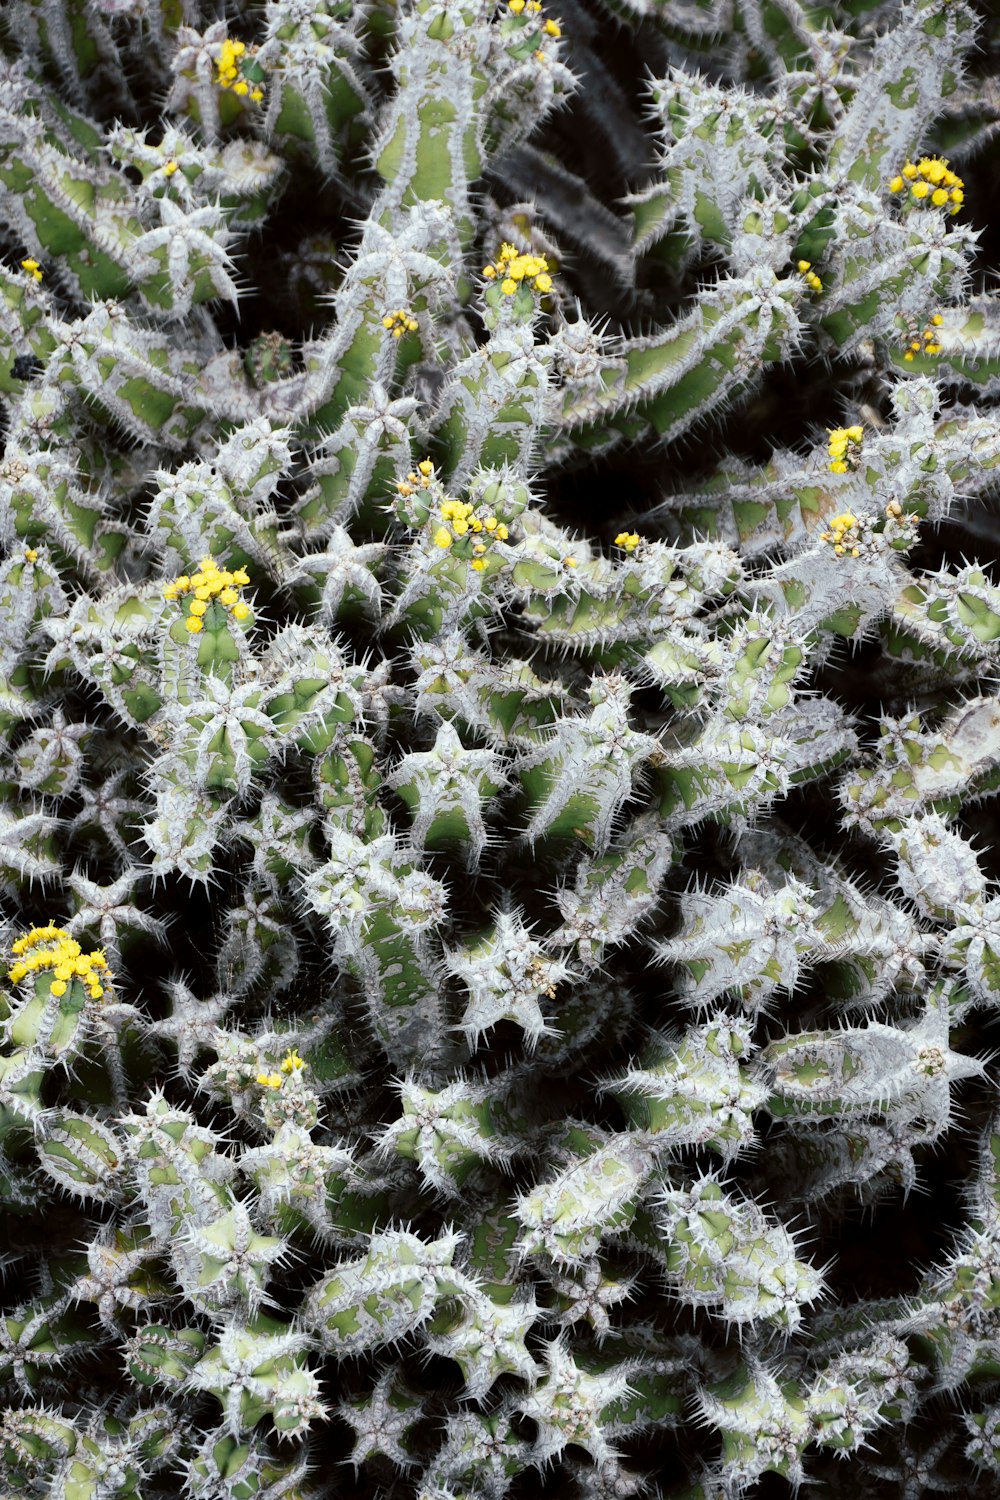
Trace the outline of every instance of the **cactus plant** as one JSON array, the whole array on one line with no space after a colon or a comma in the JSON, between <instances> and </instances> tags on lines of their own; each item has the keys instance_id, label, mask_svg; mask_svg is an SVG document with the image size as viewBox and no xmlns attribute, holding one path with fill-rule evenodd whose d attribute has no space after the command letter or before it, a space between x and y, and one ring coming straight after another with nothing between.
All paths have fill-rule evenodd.
<instances>
[{"instance_id":1,"label":"cactus plant","mask_svg":"<svg viewBox=\"0 0 1000 1500\"><path fill-rule=\"evenodd\" d=\"M1000 961L994 794L1000 786L1000 588L994 583L1000 324L986 212L997 166L996 18L972 0L613 0L263 0L259 7L167 0L11 0L0 19L0 943L0 1490L69 1500L612 1497L749 1500L815 1482L830 1496L996 1493L1000 1121L992 1098Z\"/></svg>"}]
</instances>

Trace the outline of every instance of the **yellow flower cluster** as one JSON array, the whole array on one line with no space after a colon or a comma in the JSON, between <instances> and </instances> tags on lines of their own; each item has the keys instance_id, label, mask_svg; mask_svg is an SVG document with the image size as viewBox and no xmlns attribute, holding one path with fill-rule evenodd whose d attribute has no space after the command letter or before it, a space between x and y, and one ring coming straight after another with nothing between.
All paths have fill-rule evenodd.
<instances>
[{"instance_id":1,"label":"yellow flower cluster","mask_svg":"<svg viewBox=\"0 0 1000 1500\"><path fill-rule=\"evenodd\" d=\"M241 96L248 96L255 102L260 102L263 97L263 89L259 86L252 87L242 75L243 60L246 54L246 44L241 41L234 41L227 38L221 44L216 60L216 82L222 89L231 89L234 94Z\"/></svg>"},{"instance_id":2,"label":"yellow flower cluster","mask_svg":"<svg viewBox=\"0 0 1000 1500\"><path fill-rule=\"evenodd\" d=\"M856 466L863 437L863 428L858 424L845 428L830 430L828 442L829 462L828 467L831 472L841 474Z\"/></svg>"},{"instance_id":3,"label":"yellow flower cluster","mask_svg":"<svg viewBox=\"0 0 1000 1500\"><path fill-rule=\"evenodd\" d=\"M615 545L623 548L627 553L634 553L640 544L641 538L638 533L622 532L615 536L614 543Z\"/></svg>"},{"instance_id":4,"label":"yellow flower cluster","mask_svg":"<svg viewBox=\"0 0 1000 1500\"><path fill-rule=\"evenodd\" d=\"M929 326L925 327L921 335L912 339L904 355L904 359L910 363L918 352L927 355L938 355L941 351L941 347L936 330L941 326L944 320L939 312L932 316Z\"/></svg>"},{"instance_id":5,"label":"yellow flower cluster","mask_svg":"<svg viewBox=\"0 0 1000 1500\"><path fill-rule=\"evenodd\" d=\"M409 498L417 488L428 489L434 477L434 465L428 458L417 465L417 471L410 471L404 480L397 481L396 488L399 494L405 498Z\"/></svg>"},{"instance_id":6,"label":"yellow flower cluster","mask_svg":"<svg viewBox=\"0 0 1000 1500\"><path fill-rule=\"evenodd\" d=\"M280 1071L273 1071L269 1073L261 1071L256 1076L256 1081L260 1086L273 1089L280 1089L286 1078L293 1073L297 1074L303 1070L307 1065L294 1049L287 1053L280 1066Z\"/></svg>"},{"instance_id":7,"label":"yellow flower cluster","mask_svg":"<svg viewBox=\"0 0 1000 1500\"><path fill-rule=\"evenodd\" d=\"M473 556L470 561L470 568L481 573L486 567L484 555L488 549L488 545L492 540L506 541L509 536L509 529L491 513L483 517L476 516L471 503L445 499L439 509L440 518L447 524L438 527L433 538L435 545L444 550L450 549L455 540L470 534L478 538L472 545Z\"/></svg>"},{"instance_id":8,"label":"yellow flower cluster","mask_svg":"<svg viewBox=\"0 0 1000 1500\"><path fill-rule=\"evenodd\" d=\"M822 290L822 282L820 278L812 269L812 264L809 260L800 259L797 263L797 268L799 272L805 275L807 284L812 290L817 291Z\"/></svg>"},{"instance_id":9,"label":"yellow flower cluster","mask_svg":"<svg viewBox=\"0 0 1000 1500\"><path fill-rule=\"evenodd\" d=\"M946 162L939 158L924 157L917 164L907 160L900 173L889 182L889 190L893 193L901 193L909 189L909 197L916 202L928 202L936 207L950 206L951 214L957 214L964 201L964 181L948 168Z\"/></svg>"},{"instance_id":10,"label":"yellow flower cluster","mask_svg":"<svg viewBox=\"0 0 1000 1500\"><path fill-rule=\"evenodd\" d=\"M484 556L491 541L508 541L509 529L491 512L476 515L474 506L470 503L443 497L439 503L438 517L439 523L432 537L435 546L445 551L451 548L455 542L468 536L472 538L470 567L477 572L484 571L486 564ZM426 459L395 484L397 491L406 500L420 489L427 490L437 483L433 463Z\"/></svg>"},{"instance_id":11,"label":"yellow flower cluster","mask_svg":"<svg viewBox=\"0 0 1000 1500\"><path fill-rule=\"evenodd\" d=\"M43 274L37 261L32 258L25 258L20 263L21 267L37 282L41 282L43 278Z\"/></svg>"},{"instance_id":12,"label":"yellow flower cluster","mask_svg":"<svg viewBox=\"0 0 1000 1500\"><path fill-rule=\"evenodd\" d=\"M542 10L541 0L507 0L509 11L518 17L522 14L535 15L540 14ZM560 24L548 18L543 24L542 30L550 37L559 38L562 34Z\"/></svg>"},{"instance_id":13,"label":"yellow flower cluster","mask_svg":"<svg viewBox=\"0 0 1000 1500\"><path fill-rule=\"evenodd\" d=\"M504 243L495 262L484 266L482 273L487 280L500 279L501 292L511 297L523 282L530 281L536 291L546 293L552 289L552 281L548 271L548 264L544 256L519 253L514 246Z\"/></svg>"},{"instance_id":14,"label":"yellow flower cluster","mask_svg":"<svg viewBox=\"0 0 1000 1500\"><path fill-rule=\"evenodd\" d=\"M877 517L869 515L858 517L848 511L831 518L828 523L828 529L820 533L820 540L829 543L837 557L872 559L887 545L896 550L913 542L921 518L915 514L905 514L899 501L890 501L884 509L884 522Z\"/></svg>"},{"instance_id":15,"label":"yellow flower cluster","mask_svg":"<svg viewBox=\"0 0 1000 1500\"><path fill-rule=\"evenodd\" d=\"M397 309L384 315L381 321L384 328L392 333L393 338L398 339L402 337L405 332L415 332L419 326L417 321L406 309Z\"/></svg>"},{"instance_id":16,"label":"yellow flower cluster","mask_svg":"<svg viewBox=\"0 0 1000 1500\"><path fill-rule=\"evenodd\" d=\"M205 616L211 604L219 604L229 609L236 621L243 621L250 617L250 608L241 600L238 589L249 582L249 576L242 568L232 571L219 569L212 558L208 556L202 559L197 572L192 575L182 575L163 587L164 598L172 601L188 594L188 613L184 624L190 633L197 634L203 630Z\"/></svg>"},{"instance_id":17,"label":"yellow flower cluster","mask_svg":"<svg viewBox=\"0 0 1000 1500\"><path fill-rule=\"evenodd\" d=\"M38 551L34 548L29 548L24 550L24 560L30 564L37 562L38 556Z\"/></svg>"},{"instance_id":18,"label":"yellow flower cluster","mask_svg":"<svg viewBox=\"0 0 1000 1500\"><path fill-rule=\"evenodd\" d=\"M861 554L856 543L859 539L857 533L858 519L848 512L832 518L829 531L825 531L820 534L820 540L832 542L835 553L839 556L849 552L850 556L857 557Z\"/></svg>"},{"instance_id":19,"label":"yellow flower cluster","mask_svg":"<svg viewBox=\"0 0 1000 1500\"><path fill-rule=\"evenodd\" d=\"M75 941L67 930L53 925L33 928L12 945L11 954L16 961L8 969L8 976L13 983L19 983L30 974L51 970L53 977L50 987L51 994L58 998L65 994L69 985L77 978L85 985L92 999L100 999L105 993L101 977L111 978L105 955L100 950L84 954L79 943Z\"/></svg>"}]
</instances>

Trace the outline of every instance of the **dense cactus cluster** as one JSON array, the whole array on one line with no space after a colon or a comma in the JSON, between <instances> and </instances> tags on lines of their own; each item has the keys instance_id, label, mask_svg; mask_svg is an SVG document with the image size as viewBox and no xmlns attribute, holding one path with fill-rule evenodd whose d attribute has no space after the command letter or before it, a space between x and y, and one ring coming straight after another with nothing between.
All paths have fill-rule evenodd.
<instances>
[{"instance_id":1,"label":"dense cactus cluster","mask_svg":"<svg viewBox=\"0 0 1000 1500\"><path fill-rule=\"evenodd\" d=\"M1000 447L1000 313L979 250L1000 108L989 72L1000 42L968 0L616 0L610 11L554 0L11 0L0 15L0 541L0 1203L0 1491L63 1500L232 1500L768 1497L815 1479L828 1496L996 1495L1000 1468L1000 1118L994 1108L1000 909L989 797L1000 787L1000 591L990 572ZM762 434L792 384L809 398Z\"/></svg>"}]
</instances>

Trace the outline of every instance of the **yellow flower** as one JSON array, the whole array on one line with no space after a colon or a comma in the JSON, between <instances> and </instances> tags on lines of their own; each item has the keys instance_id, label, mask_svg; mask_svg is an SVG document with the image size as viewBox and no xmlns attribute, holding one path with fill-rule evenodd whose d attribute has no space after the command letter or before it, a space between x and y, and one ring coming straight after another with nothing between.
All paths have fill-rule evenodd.
<instances>
[{"instance_id":1,"label":"yellow flower","mask_svg":"<svg viewBox=\"0 0 1000 1500\"><path fill-rule=\"evenodd\" d=\"M501 289L504 294L509 296L514 294L517 289L517 283L508 276L501 282Z\"/></svg>"},{"instance_id":2,"label":"yellow flower","mask_svg":"<svg viewBox=\"0 0 1000 1500\"><path fill-rule=\"evenodd\" d=\"M635 533L621 532L614 538L614 543L630 553L634 552L637 548L641 540L639 534Z\"/></svg>"},{"instance_id":3,"label":"yellow flower","mask_svg":"<svg viewBox=\"0 0 1000 1500\"><path fill-rule=\"evenodd\" d=\"M186 629L193 634L197 634L203 630L203 623L201 619L194 617L188 617L185 622Z\"/></svg>"},{"instance_id":4,"label":"yellow flower","mask_svg":"<svg viewBox=\"0 0 1000 1500\"><path fill-rule=\"evenodd\" d=\"M905 185L903 177L897 174L889 183L889 190L893 193L897 193L903 190Z\"/></svg>"},{"instance_id":5,"label":"yellow flower","mask_svg":"<svg viewBox=\"0 0 1000 1500\"><path fill-rule=\"evenodd\" d=\"M65 929L50 925L32 929L12 945L11 954L20 959L9 968L8 975L13 983L19 983L30 974L49 970L53 974L49 989L57 999L65 994L70 983L79 977L88 987L92 998L99 998L104 992L95 971L108 972L107 961L102 951L98 950L83 955L80 945Z\"/></svg>"},{"instance_id":6,"label":"yellow flower","mask_svg":"<svg viewBox=\"0 0 1000 1500\"><path fill-rule=\"evenodd\" d=\"M435 545L440 548L445 550L451 547L453 542L452 534L445 527L441 527L435 532L433 540Z\"/></svg>"},{"instance_id":7,"label":"yellow flower","mask_svg":"<svg viewBox=\"0 0 1000 1500\"><path fill-rule=\"evenodd\" d=\"M858 423L851 426L833 429L828 432L828 453L830 461L828 466L831 473L846 473L857 459L858 453L863 437L863 429Z\"/></svg>"},{"instance_id":8,"label":"yellow flower","mask_svg":"<svg viewBox=\"0 0 1000 1500\"><path fill-rule=\"evenodd\" d=\"M51 939L56 938L64 940L68 938L68 932L64 929L51 924L43 926L34 927L12 944L11 951L13 955L18 956L24 954L27 950Z\"/></svg>"},{"instance_id":9,"label":"yellow flower","mask_svg":"<svg viewBox=\"0 0 1000 1500\"><path fill-rule=\"evenodd\" d=\"M178 169L178 163L174 160L169 160L164 166L163 170L165 175L170 176L174 174Z\"/></svg>"},{"instance_id":10,"label":"yellow flower","mask_svg":"<svg viewBox=\"0 0 1000 1500\"><path fill-rule=\"evenodd\" d=\"M20 262L22 268L29 273L36 282L40 282L43 278L43 274L37 261L31 258L27 258Z\"/></svg>"},{"instance_id":11,"label":"yellow flower","mask_svg":"<svg viewBox=\"0 0 1000 1500\"><path fill-rule=\"evenodd\" d=\"M483 571L487 565L484 559L475 559L471 561L470 566L474 571Z\"/></svg>"},{"instance_id":12,"label":"yellow flower","mask_svg":"<svg viewBox=\"0 0 1000 1500\"><path fill-rule=\"evenodd\" d=\"M418 464L418 471L425 476L433 475L434 465L429 459L425 459Z\"/></svg>"},{"instance_id":13,"label":"yellow flower","mask_svg":"<svg viewBox=\"0 0 1000 1500\"><path fill-rule=\"evenodd\" d=\"M560 25L553 20L549 19L544 23L543 29L548 36L555 38L560 38L562 34Z\"/></svg>"},{"instance_id":14,"label":"yellow flower","mask_svg":"<svg viewBox=\"0 0 1000 1500\"><path fill-rule=\"evenodd\" d=\"M224 89L230 89L241 96L249 93L249 85L245 79L240 76L242 62L247 52L246 44L241 41L236 41L226 38L221 43L215 60L216 72L216 83ZM254 90L255 95L262 93L259 88Z\"/></svg>"},{"instance_id":15,"label":"yellow flower","mask_svg":"<svg viewBox=\"0 0 1000 1500\"><path fill-rule=\"evenodd\" d=\"M233 617L238 621L243 621L250 617L251 612L249 607L241 601L234 606L232 610Z\"/></svg>"},{"instance_id":16,"label":"yellow flower","mask_svg":"<svg viewBox=\"0 0 1000 1500\"><path fill-rule=\"evenodd\" d=\"M189 594L187 628L196 634L202 627L193 623L206 613L208 604L215 598L228 608L233 607L235 612L241 608L237 587L249 582L249 576L243 568L232 571L219 567L211 556L207 555L201 559L198 569L190 575L182 574L162 586L164 600L177 600L182 596ZM236 618L246 618L250 611L242 605L243 612Z\"/></svg>"},{"instance_id":17,"label":"yellow flower","mask_svg":"<svg viewBox=\"0 0 1000 1500\"><path fill-rule=\"evenodd\" d=\"M406 309L398 309L387 313L381 319L382 326L388 331L390 331L393 338L398 339L402 337L404 333L416 331L418 327L418 323Z\"/></svg>"}]
</instances>

